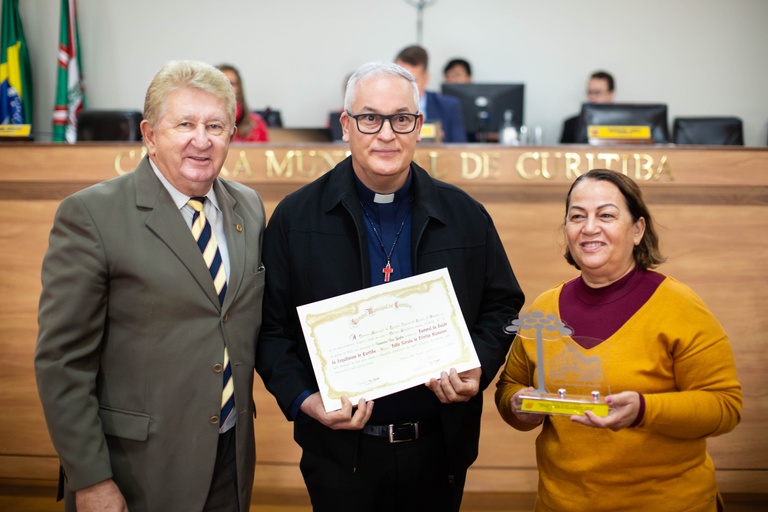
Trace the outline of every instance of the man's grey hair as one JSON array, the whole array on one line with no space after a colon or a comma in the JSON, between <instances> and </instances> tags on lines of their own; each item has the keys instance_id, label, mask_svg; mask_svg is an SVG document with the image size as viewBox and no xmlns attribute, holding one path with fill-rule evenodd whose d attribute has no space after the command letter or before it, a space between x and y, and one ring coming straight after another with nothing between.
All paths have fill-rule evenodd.
<instances>
[{"instance_id":1,"label":"man's grey hair","mask_svg":"<svg viewBox=\"0 0 768 512\"><path fill-rule=\"evenodd\" d=\"M408 70L394 63L388 62L370 62L359 67L350 77L347 83L345 94L344 108L347 112L351 112L352 106L355 100L356 87L359 82L372 78L386 76L400 77L405 79L409 82L413 90L414 102L418 110L419 100L419 91L414 77Z\"/></svg>"},{"instance_id":2,"label":"man's grey hair","mask_svg":"<svg viewBox=\"0 0 768 512\"><path fill-rule=\"evenodd\" d=\"M205 92L225 101L229 124L230 135L235 127L236 100L232 86L227 77L218 69L206 63L195 61L170 61L165 64L154 77L146 93L143 116L153 128L165 113L168 106L166 102L168 95L179 88L191 88Z\"/></svg>"}]
</instances>

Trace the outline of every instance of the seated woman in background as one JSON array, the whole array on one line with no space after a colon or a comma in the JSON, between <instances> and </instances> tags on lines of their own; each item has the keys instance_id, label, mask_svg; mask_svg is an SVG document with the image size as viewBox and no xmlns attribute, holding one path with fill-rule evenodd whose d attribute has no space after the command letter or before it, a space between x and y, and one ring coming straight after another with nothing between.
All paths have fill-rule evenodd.
<instances>
[{"instance_id":1,"label":"seated woman in background","mask_svg":"<svg viewBox=\"0 0 768 512\"><path fill-rule=\"evenodd\" d=\"M539 483L535 511L722 511L722 501L716 484L714 463L706 451L707 438L734 430L741 417L742 395L728 336L700 297L679 281L650 270L663 262L653 221L636 182L622 174L608 170L592 170L576 179L567 195L565 216L566 260L582 272L580 276L540 294L530 309L561 319L574 334L565 337L566 345L582 356L601 360L601 371L612 393L604 398L610 409L605 418L588 411L584 415L560 416L521 412L521 395L536 395L534 376L537 365L536 341L517 335L495 392L497 407L504 420L518 430L527 431L543 425L536 442ZM551 368L544 363L546 390L558 389Z\"/></svg>"},{"instance_id":2,"label":"seated woman in background","mask_svg":"<svg viewBox=\"0 0 768 512\"><path fill-rule=\"evenodd\" d=\"M216 67L224 73L230 81L233 87L237 101L237 108L236 121L237 131L232 139L232 142L268 142L267 122L258 114L250 111L244 96L242 81L239 72L234 66L226 64L221 64Z\"/></svg>"}]
</instances>

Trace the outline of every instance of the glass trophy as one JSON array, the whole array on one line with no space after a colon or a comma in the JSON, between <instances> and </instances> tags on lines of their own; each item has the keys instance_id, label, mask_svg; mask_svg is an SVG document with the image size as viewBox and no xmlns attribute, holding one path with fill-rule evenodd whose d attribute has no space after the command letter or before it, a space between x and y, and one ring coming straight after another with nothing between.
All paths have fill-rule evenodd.
<instances>
[{"instance_id":1,"label":"glass trophy","mask_svg":"<svg viewBox=\"0 0 768 512\"><path fill-rule=\"evenodd\" d=\"M555 315L538 312L532 312L528 314L522 314L504 328L508 334L516 333L524 344L535 344L536 361L535 366L535 392L522 396L521 412L555 415L584 415L587 410L598 416L604 417L608 415L609 407L603 398L611 393L602 363L607 354L608 347L600 344L600 340L573 336L573 331Z\"/></svg>"}]
</instances>

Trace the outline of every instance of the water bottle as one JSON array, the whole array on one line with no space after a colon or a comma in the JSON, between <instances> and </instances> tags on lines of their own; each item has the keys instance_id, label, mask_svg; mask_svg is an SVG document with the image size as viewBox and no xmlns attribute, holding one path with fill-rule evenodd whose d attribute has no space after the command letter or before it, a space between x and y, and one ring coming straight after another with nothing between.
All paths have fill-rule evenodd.
<instances>
[{"instance_id":1,"label":"water bottle","mask_svg":"<svg viewBox=\"0 0 768 512\"><path fill-rule=\"evenodd\" d=\"M505 110L504 115L503 123L500 130L499 139L500 143L504 145L519 145L518 133L513 121L513 110Z\"/></svg>"}]
</instances>

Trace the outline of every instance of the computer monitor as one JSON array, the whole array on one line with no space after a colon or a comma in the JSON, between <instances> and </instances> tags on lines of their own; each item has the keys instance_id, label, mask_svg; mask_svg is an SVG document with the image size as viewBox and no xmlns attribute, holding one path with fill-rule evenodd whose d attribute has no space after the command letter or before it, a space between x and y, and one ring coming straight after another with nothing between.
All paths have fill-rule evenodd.
<instances>
[{"instance_id":1,"label":"computer monitor","mask_svg":"<svg viewBox=\"0 0 768 512\"><path fill-rule=\"evenodd\" d=\"M587 127L591 125L626 126L649 126L651 130L651 135L654 143L665 144L670 142L667 117L667 104L654 104L584 103L582 106L576 143L588 143Z\"/></svg>"},{"instance_id":2,"label":"computer monitor","mask_svg":"<svg viewBox=\"0 0 768 512\"><path fill-rule=\"evenodd\" d=\"M678 144L709 145L744 145L743 134L743 124L741 119L737 117L677 117L673 123L673 143Z\"/></svg>"},{"instance_id":3,"label":"computer monitor","mask_svg":"<svg viewBox=\"0 0 768 512\"><path fill-rule=\"evenodd\" d=\"M77 115L77 131L76 138L78 142L91 141L140 141L142 137L140 126L143 117L142 112L135 110L97 110L82 110Z\"/></svg>"},{"instance_id":4,"label":"computer monitor","mask_svg":"<svg viewBox=\"0 0 768 512\"><path fill-rule=\"evenodd\" d=\"M485 142L488 132L498 132L503 121L505 110L513 110L513 123L518 129L524 122L524 84L520 83L443 83L442 88L442 94L456 97L460 100L469 141Z\"/></svg>"}]
</instances>

